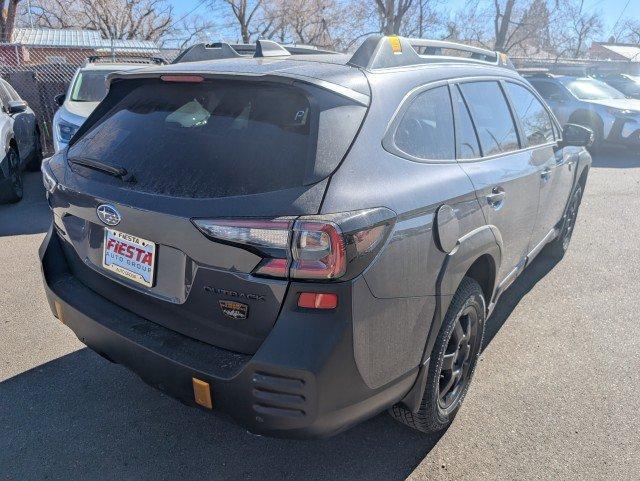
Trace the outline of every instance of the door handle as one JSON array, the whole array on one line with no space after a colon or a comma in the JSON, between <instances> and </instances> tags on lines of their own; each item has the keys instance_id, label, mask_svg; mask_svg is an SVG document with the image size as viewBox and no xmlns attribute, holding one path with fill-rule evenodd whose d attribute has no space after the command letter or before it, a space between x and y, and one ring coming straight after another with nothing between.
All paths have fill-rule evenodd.
<instances>
[{"instance_id":1,"label":"door handle","mask_svg":"<svg viewBox=\"0 0 640 481\"><path fill-rule=\"evenodd\" d=\"M541 177L543 181L547 181L550 179L551 175L551 169L549 168L545 168L541 173Z\"/></svg>"},{"instance_id":2,"label":"door handle","mask_svg":"<svg viewBox=\"0 0 640 481\"><path fill-rule=\"evenodd\" d=\"M497 187L492 190L492 192L486 196L487 201L490 206L497 209L501 207L505 199L506 195L505 191L501 188Z\"/></svg>"}]
</instances>

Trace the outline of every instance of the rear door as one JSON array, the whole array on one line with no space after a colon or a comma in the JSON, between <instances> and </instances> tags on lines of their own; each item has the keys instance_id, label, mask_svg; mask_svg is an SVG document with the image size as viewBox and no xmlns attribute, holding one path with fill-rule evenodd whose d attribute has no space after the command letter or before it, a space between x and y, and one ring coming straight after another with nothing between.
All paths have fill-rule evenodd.
<instances>
[{"instance_id":1,"label":"rear door","mask_svg":"<svg viewBox=\"0 0 640 481\"><path fill-rule=\"evenodd\" d=\"M558 131L550 114L540 100L525 85L506 81L505 85L521 127L524 141L530 149L533 164L541 166L540 179L540 200L539 213L532 237L532 247L542 241L545 237L561 218L573 184L573 155L564 153L563 149L558 148Z\"/></svg>"},{"instance_id":2,"label":"rear door","mask_svg":"<svg viewBox=\"0 0 640 481\"><path fill-rule=\"evenodd\" d=\"M501 238L503 248L501 265L498 271L499 282L511 280L524 265L537 215L539 196L539 167L532 162L530 152L522 150L517 128L511 111L500 82L493 80L464 82L452 87L456 107L458 150L460 164L473 183L487 223L496 227Z\"/></svg>"}]
</instances>

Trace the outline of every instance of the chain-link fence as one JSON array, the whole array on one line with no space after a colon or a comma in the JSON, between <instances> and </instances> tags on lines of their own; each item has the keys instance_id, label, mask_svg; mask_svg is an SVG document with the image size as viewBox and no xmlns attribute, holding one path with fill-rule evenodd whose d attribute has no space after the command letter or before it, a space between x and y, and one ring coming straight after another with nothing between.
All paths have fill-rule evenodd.
<instances>
[{"instance_id":1,"label":"chain-link fence","mask_svg":"<svg viewBox=\"0 0 640 481\"><path fill-rule=\"evenodd\" d=\"M132 48L112 48L85 46L30 46L13 43L0 43L0 76L10 83L36 114L40 128L44 151L48 154L53 153L53 117L58 107L54 99L59 94L66 93L76 71L91 62L106 63L114 62L121 63L149 63L145 59L159 58L167 62L173 60L179 52L175 50Z\"/></svg>"}]
</instances>

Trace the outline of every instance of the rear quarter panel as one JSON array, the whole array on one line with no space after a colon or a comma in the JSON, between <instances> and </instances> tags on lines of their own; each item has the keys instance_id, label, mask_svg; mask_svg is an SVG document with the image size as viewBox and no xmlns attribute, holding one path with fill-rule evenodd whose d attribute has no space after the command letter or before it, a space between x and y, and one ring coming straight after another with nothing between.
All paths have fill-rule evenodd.
<instances>
[{"instance_id":1,"label":"rear quarter panel","mask_svg":"<svg viewBox=\"0 0 640 481\"><path fill-rule=\"evenodd\" d=\"M436 308L438 289L436 283L447 254L437 248L434 233L434 222L437 209L445 203L453 207L460 227L459 238L483 225L485 221L470 180L456 162L426 163L409 160L387 152L382 146L382 140L398 106L411 88L442 79L433 72L415 71L402 80L403 89L397 89L398 79L395 74L374 74L370 76L372 103L359 135L342 165L332 177L320 213L331 213L385 206L397 213L397 221L384 247L356 285L352 310L355 358L363 379L372 388L384 385L419 365ZM452 76L461 75L453 70Z\"/></svg>"}]
</instances>

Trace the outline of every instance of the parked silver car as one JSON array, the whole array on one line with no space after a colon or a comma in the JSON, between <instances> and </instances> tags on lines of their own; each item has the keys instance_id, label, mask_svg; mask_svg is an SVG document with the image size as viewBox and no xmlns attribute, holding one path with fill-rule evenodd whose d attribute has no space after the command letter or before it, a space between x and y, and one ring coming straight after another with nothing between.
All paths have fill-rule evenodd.
<instances>
[{"instance_id":1,"label":"parked silver car","mask_svg":"<svg viewBox=\"0 0 640 481\"><path fill-rule=\"evenodd\" d=\"M526 77L546 101L562 124L570 123L584 126L590 128L595 134L594 146L599 147L608 144L623 146L630 148L640 147L640 100L628 98L626 95L600 80L585 77L557 76L546 74L537 74Z\"/></svg>"}]
</instances>

